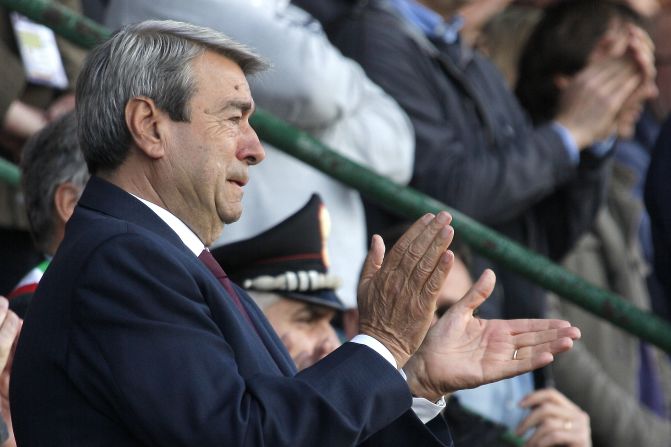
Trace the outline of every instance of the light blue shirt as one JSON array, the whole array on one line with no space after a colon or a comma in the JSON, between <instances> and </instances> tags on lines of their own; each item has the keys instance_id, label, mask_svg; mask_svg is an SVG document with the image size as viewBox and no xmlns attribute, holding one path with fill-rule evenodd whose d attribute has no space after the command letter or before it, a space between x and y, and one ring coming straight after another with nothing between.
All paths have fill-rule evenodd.
<instances>
[{"instance_id":1,"label":"light blue shirt","mask_svg":"<svg viewBox=\"0 0 671 447\"><path fill-rule=\"evenodd\" d=\"M463 27L464 23L463 18L457 15L446 21L441 15L414 0L391 0L390 2L404 18L419 28L427 37L441 39L449 44L456 43L459 39L459 33Z\"/></svg>"},{"instance_id":2,"label":"light blue shirt","mask_svg":"<svg viewBox=\"0 0 671 447\"><path fill-rule=\"evenodd\" d=\"M559 134L572 162L576 165L579 164L580 152L575 141L568 130L562 125L557 122L553 122L552 125L553 130ZM588 149L591 153L598 157L604 157L612 151L614 147L616 139L616 135L612 135L606 139L596 142Z\"/></svg>"},{"instance_id":3,"label":"light blue shirt","mask_svg":"<svg viewBox=\"0 0 671 447\"><path fill-rule=\"evenodd\" d=\"M519 406L519 402L526 396L534 391L534 379L532 373L527 373L522 375L481 386L473 389L461 390L454 393L458 398L460 403L465 407L486 418L504 425L514 431L530 411Z\"/></svg>"}]
</instances>

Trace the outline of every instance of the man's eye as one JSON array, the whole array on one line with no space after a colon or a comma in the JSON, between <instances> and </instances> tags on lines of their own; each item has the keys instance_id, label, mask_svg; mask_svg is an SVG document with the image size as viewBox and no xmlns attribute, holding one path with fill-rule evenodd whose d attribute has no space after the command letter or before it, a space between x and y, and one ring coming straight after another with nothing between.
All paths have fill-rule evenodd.
<instances>
[{"instance_id":1,"label":"man's eye","mask_svg":"<svg viewBox=\"0 0 671 447\"><path fill-rule=\"evenodd\" d=\"M235 117L231 117L228 119L229 121L234 123L237 124L241 121L242 117L240 116L233 116Z\"/></svg>"}]
</instances>

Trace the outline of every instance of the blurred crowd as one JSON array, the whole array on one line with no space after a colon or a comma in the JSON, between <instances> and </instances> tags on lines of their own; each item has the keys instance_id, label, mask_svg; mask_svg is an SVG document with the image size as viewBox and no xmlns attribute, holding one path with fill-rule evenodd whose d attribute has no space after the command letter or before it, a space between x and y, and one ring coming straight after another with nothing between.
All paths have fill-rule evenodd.
<instances>
[{"instance_id":1,"label":"blurred crowd","mask_svg":"<svg viewBox=\"0 0 671 447\"><path fill-rule=\"evenodd\" d=\"M559 263L572 272L671 322L671 132L671 2L664 0L228 0L82 0L59 1L113 29L147 19L173 19L216 29L252 48L273 65L271 70L249 79L255 103L355 161L400 184L412 186ZM484 268L493 268L498 278L496 290L477 312L488 318L562 318L582 329L582 341L547 368L451 395L444 413L457 445L506 446L502 433L513 431L530 446L631 446L662 447L671 445L671 360L669 354L521 277L503 264L473 253L455 234L455 264L440 294L437 317L461 298ZM235 282L249 290L302 370L357 333L356 287L371 235L381 234L389 247L411 223L389 205L369 201L354 190L265 143L266 160L254 169L245 188L243 218L226 227L211 251ZM21 186L0 181L0 296L0 350L3 445L14 445L8 389L12 352L35 290L57 248L89 175L78 142L73 85L87 52L20 15L0 8L0 156L21 166ZM317 287L287 294L282 281L300 281L304 271L319 271ZM309 261L296 258L310 252Z\"/></svg>"}]
</instances>

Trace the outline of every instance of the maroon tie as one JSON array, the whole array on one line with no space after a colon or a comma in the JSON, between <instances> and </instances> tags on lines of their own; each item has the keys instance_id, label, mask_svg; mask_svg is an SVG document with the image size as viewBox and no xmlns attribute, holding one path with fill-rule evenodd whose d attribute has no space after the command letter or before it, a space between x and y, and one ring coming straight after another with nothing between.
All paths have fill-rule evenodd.
<instances>
[{"instance_id":1,"label":"maroon tie","mask_svg":"<svg viewBox=\"0 0 671 447\"><path fill-rule=\"evenodd\" d=\"M225 272L216 260L208 250L204 249L198 257L205 265L216 277L230 296L234 304L238 310L254 330L257 331L249 315L244 307L230 280Z\"/></svg>"}]
</instances>

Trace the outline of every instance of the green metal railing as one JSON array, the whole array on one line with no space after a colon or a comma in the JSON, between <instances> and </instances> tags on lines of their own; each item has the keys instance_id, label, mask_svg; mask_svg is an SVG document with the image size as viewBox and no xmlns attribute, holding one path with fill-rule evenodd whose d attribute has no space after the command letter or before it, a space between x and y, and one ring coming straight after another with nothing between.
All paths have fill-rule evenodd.
<instances>
[{"instance_id":1,"label":"green metal railing","mask_svg":"<svg viewBox=\"0 0 671 447\"><path fill-rule=\"evenodd\" d=\"M16 11L37 22L44 24L58 34L81 47L89 49L110 36L110 31L96 22L85 17L58 3L47 0L1 0L0 6Z\"/></svg>"},{"instance_id":2,"label":"green metal railing","mask_svg":"<svg viewBox=\"0 0 671 447\"><path fill-rule=\"evenodd\" d=\"M20 178L20 171L18 167L12 163L0 157L0 179L3 181L12 185L18 185Z\"/></svg>"},{"instance_id":3,"label":"green metal railing","mask_svg":"<svg viewBox=\"0 0 671 447\"><path fill-rule=\"evenodd\" d=\"M326 173L397 213L413 220L425 213L446 210L452 214L455 231L474 249L482 255L498 261L532 281L637 336L671 353L671 325L653 314L639 309L617 295L597 287L541 256L508 239L448 206L413 189L399 185L342 156L309 135L292 127L263 110L258 110L251 121L261 139ZM110 31L64 7L45 0L0 0L0 5L17 11L36 21L52 26L55 32L85 48L91 48L96 42L110 36ZM11 183L18 183L18 171L5 164L0 164L0 178Z\"/></svg>"}]
</instances>

